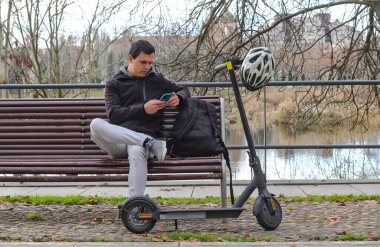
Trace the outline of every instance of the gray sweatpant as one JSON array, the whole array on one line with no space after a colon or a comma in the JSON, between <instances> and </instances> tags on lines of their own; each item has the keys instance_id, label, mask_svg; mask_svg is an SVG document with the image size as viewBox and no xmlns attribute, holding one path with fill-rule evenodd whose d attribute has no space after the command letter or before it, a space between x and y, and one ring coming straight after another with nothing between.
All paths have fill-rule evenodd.
<instances>
[{"instance_id":1,"label":"gray sweatpant","mask_svg":"<svg viewBox=\"0 0 380 247\"><path fill-rule=\"evenodd\" d=\"M114 159L119 158L128 158L130 166L128 179L129 189L129 196L143 195L145 190L147 178L147 160L154 155L142 146L146 138L153 138L148 135L131 130L120 126L114 125L100 118L92 119L91 125L90 123L91 138L103 151L107 152L110 157Z\"/></svg>"}]
</instances>

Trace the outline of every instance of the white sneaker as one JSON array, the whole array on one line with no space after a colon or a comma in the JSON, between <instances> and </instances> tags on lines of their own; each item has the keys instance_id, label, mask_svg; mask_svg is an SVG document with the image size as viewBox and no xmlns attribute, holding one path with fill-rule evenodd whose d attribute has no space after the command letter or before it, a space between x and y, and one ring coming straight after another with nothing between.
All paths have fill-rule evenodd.
<instances>
[{"instance_id":1,"label":"white sneaker","mask_svg":"<svg viewBox=\"0 0 380 247\"><path fill-rule=\"evenodd\" d=\"M162 163L165 158L167 151L166 145L166 141L156 139L152 139L148 141L146 145L151 152L153 152L154 156L157 158L160 163Z\"/></svg>"}]
</instances>

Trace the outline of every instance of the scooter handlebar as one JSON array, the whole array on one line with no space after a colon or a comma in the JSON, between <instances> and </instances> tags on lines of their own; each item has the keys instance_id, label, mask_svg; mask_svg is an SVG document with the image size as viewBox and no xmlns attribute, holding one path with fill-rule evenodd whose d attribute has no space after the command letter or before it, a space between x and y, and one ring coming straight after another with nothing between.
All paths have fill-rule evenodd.
<instances>
[{"instance_id":1,"label":"scooter handlebar","mask_svg":"<svg viewBox=\"0 0 380 247\"><path fill-rule=\"evenodd\" d=\"M235 70L237 67L237 66L241 65L243 63L244 59L244 57L238 57L232 56L229 58L229 62L230 60L234 66ZM217 72L227 68L227 67L226 63L222 64L221 64L214 67L214 70Z\"/></svg>"},{"instance_id":2,"label":"scooter handlebar","mask_svg":"<svg viewBox=\"0 0 380 247\"><path fill-rule=\"evenodd\" d=\"M220 64L214 67L214 69L217 73L218 72L227 68L227 67L226 63L222 63L224 64Z\"/></svg>"}]
</instances>

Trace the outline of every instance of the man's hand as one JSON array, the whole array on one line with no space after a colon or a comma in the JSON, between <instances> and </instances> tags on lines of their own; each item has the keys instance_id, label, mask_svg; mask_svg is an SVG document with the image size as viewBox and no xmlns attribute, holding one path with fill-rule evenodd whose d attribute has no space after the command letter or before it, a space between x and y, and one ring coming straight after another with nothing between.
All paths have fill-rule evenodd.
<instances>
[{"instance_id":1,"label":"man's hand","mask_svg":"<svg viewBox=\"0 0 380 247\"><path fill-rule=\"evenodd\" d=\"M155 99L152 99L144 104L144 109L147 114L154 114L160 110L166 107L166 102Z\"/></svg>"},{"instance_id":2,"label":"man's hand","mask_svg":"<svg viewBox=\"0 0 380 247\"><path fill-rule=\"evenodd\" d=\"M171 98L165 102L166 104L166 106L177 106L180 102L179 98L173 91Z\"/></svg>"}]
</instances>

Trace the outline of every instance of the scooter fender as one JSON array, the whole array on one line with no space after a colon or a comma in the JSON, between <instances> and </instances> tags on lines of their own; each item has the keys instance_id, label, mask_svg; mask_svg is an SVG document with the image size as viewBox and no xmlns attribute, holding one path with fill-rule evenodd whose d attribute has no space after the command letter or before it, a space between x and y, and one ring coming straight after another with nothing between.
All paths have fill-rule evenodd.
<instances>
[{"instance_id":1,"label":"scooter fender","mask_svg":"<svg viewBox=\"0 0 380 247\"><path fill-rule=\"evenodd\" d=\"M132 202L136 200L144 200L148 203L152 205L155 209L157 209L159 208L157 204L150 198L146 196L132 196L132 197L125 199L122 203L118 205L118 218L121 219L122 215L122 213L127 204Z\"/></svg>"}]
</instances>

